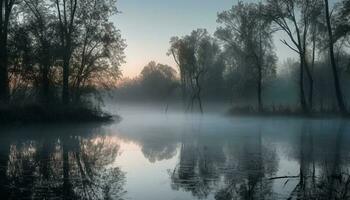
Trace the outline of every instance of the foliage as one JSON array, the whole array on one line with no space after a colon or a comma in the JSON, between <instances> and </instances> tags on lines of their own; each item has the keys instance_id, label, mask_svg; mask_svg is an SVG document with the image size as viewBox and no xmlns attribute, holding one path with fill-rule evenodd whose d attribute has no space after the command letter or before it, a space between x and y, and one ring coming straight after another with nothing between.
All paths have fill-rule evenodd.
<instances>
[{"instance_id":1,"label":"foliage","mask_svg":"<svg viewBox=\"0 0 350 200\"><path fill-rule=\"evenodd\" d=\"M228 67L227 72L227 79L232 80L233 91L237 96L244 97L250 97L258 92L262 90L262 84L266 82L274 76L276 72L276 64L277 58L274 51L274 47L272 37L272 32L269 20L265 19L262 12L265 8L262 4L248 3L239 2L237 5L235 5L229 10L218 14L218 21L221 25L217 30L215 34L223 43L226 58L226 62Z\"/></svg>"},{"instance_id":2,"label":"foliage","mask_svg":"<svg viewBox=\"0 0 350 200\"><path fill-rule=\"evenodd\" d=\"M209 74L211 68L220 66L221 56L220 58L221 51L218 42L213 38L209 35L206 29L199 29L192 31L192 33L181 38L177 37L171 38L170 43L170 48L167 55L172 55L179 68L182 88L183 93L185 98L187 93L189 96L189 107L192 109L196 100L202 112L202 103L201 99L203 87L203 82L206 76L210 76L213 74Z\"/></svg>"},{"instance_id":3,"label":"foliage","mask_svg":"<svg viewBox=\"0 0 350 200\"><path fill-rule=\"evenodd\" d=\"M11 18L8 39L8 74L12 101L20 99L17 95L19 91L27 90L26 97L33 101L48 103L59 102L61 97L60 91L68 90L68 103L74 101L79 102L83 94L94 92L98 89L114 87L121 76L120 66L124 61L124 50L126 46L125 42L122 38L120 32L110 20L117 13L116 0L91 1L85 0L54 0L50 1L26 0L16 5L16 11ZM27 101L29 99L21 99Z\"/></svg>"},{"instance_id":4,"label":"foliage","mask_svg":"<svg viewBox=\"0 0 350 200\"><path fill-rule=\"evenodd\" d=\"M123 79L119 85L115 92L117 99L122 100L140 100L144 101L148 100L157 101L161 101L176 100L176 93L179 86L178 78L177 73L173 68L167 65L162 64L152 61L144 67L139 76L133 79Z\"/></svg>"}]
</instances>

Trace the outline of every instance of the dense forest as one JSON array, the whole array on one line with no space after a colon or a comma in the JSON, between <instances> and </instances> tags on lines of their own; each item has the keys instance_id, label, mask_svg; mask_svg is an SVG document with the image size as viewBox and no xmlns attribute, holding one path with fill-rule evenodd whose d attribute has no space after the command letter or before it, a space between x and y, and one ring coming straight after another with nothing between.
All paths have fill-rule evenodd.
<instances>
[{"instance_id":1,"label":"dense forest","mask_svg":"<svg viewBox=\"0 0 350 200\"><path fill-rule=\"evenodd\" d=\"M75 112L84 113L84 116L94 116L99 109L98 102L104 99L100 92L112 88L118 99L157 100L180 100L185 102L187 109L196 109L203 111L202 101L232 101L233 111L247 112L284 113L319 113L328 112L346 114L349 110L347 104L349 97L348 86L350 74L349 36L350 0L345 0L329 4L327 0L267 0L256 3L248 3L241 1L217 15L218 28L212 35L205 28L197 29L187 35L171 37L168 55L172 57L177 66L172 67L151 61L137 78L127 80L123 79L120 67L124 62L126 43L116 25L111 21L111 17L119 13L116 0L0 0L1 11L0 38L0 95L2 118L9 116L18 117L17 110L35 111L37 115L46 115L63 116L74 116ZM275 45L279 41L297 55L285 61L279 60Z\"/></svg>"}]
</instances>

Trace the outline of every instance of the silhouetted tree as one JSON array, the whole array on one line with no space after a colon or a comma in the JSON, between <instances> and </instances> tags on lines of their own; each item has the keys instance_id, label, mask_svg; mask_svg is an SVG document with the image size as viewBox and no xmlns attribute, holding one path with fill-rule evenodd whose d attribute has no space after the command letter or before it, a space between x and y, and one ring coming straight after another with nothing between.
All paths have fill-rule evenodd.
<instances>
[{"instance_id":1,"label":"silhouetted tree","mask_svg":"<svg viewBox=\"0 0 350 200\"><path fill-rule=\"evenodd\" d=\"M224 42L226 50L233 56L236 62L233 67L238 71L242 71L242 76L247 80L242 80L245 82L254 83L257 93L258 110L263 112L263 105L262 94L263 84L267 79L275 74L275 64L277 59L273 49L272 32L270 24L270 21L265 19L262 12L265 8L262 4L254 4L256 3L245 4L240 1L237 5L233 6L230 10L223 12L218 15L218 22L223 25L223 27L219 27L216 32L217 37Z\"/></svg>"},{"instance_id":2,"label":"silhouetted tree","mask_svg":"<svg viewBox=\"0 0 350 200\"><path fill-rule=\"evenodd\" d=\"M8 102L10 93L9 85L8 68L8 43L7 45L11 19L13 16L13 8L17 2L17 0L0 0L0 101L7 102Z\"/></svg>"},{"instance_id":3,"label":"silhouetted tree","mask_svg":"<svg viewBox=\"0 0 350 200\"><path fill-rule=\"evenodd\" d=\"M58 21L59 27L59 31L61 51L61 55L63 63L62 65L63 69L63 74L62 72L63 77L62 82L63 83L62 90L62 101L65 105L69 104L70 99L69 92L69 85L70 65L71 59L74 49L74 39L73 37L75 33L76 35L78 30L77 23L77 17L79 13L78 7L81 5L78 5L78 0L53 0L55 4L56 13L55 14Z\"/></svg>"},{"instance_id":4,"label":"silhouetted tree","mask_svg":"<svg viewBox=\"0 0 350 200\"><path fill-rule=\"evenodd\" d=\"M57 51L58 47L56 35L55 36L56 29L56 25L53 14L49 10L49 5L46 1L32 0L25 0L22 8L27 24L28 28L28 32L31 33L33 46L33 54L35 54L35 59L33 64L33 68L37 67L39 72L38 77L39 87L40 101L45 104L49 102L51 98L52 92L52 81L50 75L54 60L55 60L54 55Z\"/></svg>"},{"instance_id":5,"label":"silhouetted tree","mask_svg":"<svg viewBox=\"0 0 350 200\"><path fill-rule=\"evenodd\" d=\"M326 21L328 33L329 48L329 52L331 64L333 75L335 91L338 105L339 109L342 113L347 113L347 109L345 104L343 94L340 83L337 65L335 60L333 43L334 41L333 37L333 33L331 23L329 11L329 7L328 0L326 0L324 1L325 5Z\"/></svg>"},{"instance_id":6,"label":"silhouetted tree","mask_svg":"<svg viewBox=\"0 0 350 200\"><path fill-rule=\"evenodd\" d=\"M146 91L147 94L148 92L151 96L156 97L163 99L170 95L176 88L177 87L176 72L173 68L167 65L160 64L153 61L152 61L145 66L141 72L140 80L140 84L143 86Z\"/></svg>"},{"instance_id":7,"label":"silhouetted tree","mask_svg":"<svg viewBox=\"0 0 350 200\"><path fill-rule=\"evenodd\" d=\"M267 0L266 10L268 15L273 22L277 25L278 29L282 30L287 35L290 40L290 43L285 40L281 40L285 45L298 54L299 58L300 66L299 85L300 93L300 104L304 112L308 112L311 108L312 109L306 100L305 96L304 71L306 71L308 82L309 80L309 100L312 100L313 77L306 57L307 53L308 45L308 35L310 31L310 26L315 14L320 14L319 10L322 9L322 4L320 7L320 2L315 0L299 1L270 0Z\"/></svg>"},{"instance_id":8,"label":"silhouetted tree","mask_svg":"<svg viewBox=\"0 0 350 200\"><path fill-rule=\"evenodd\" d=\"M125 41L121 38L121 34L109 20L111 16L117 14L117 0L107 1L108 0L99 1L95 0L93 1L83 0L79 2L80 4L80 12L78 17L79 23L79 30L82 34L76 38L76 47L72 57L70 85L74 90L74 94L73 98L78 102L84 89L94 86L99 87L107 88L115 86L117 81L121 76L120 66L124 61L124 50L126 46Z\"/></svg>"},{"instance_id":9,"label":"silhouetted tree","mask_svg":"<svg viewBox=\"0 0 350 200\"><path fill-rule=\"evenodd\" d=\"M190 100L189 107L192 109L196 100L200 108L201 113L203 111L201 94L202 96L203 85L202 83L203 79L207 74L209 67L215 65L215 63L219 62L220 49L217 43L208 33L206 29L197 29L190 34L181 38L175 37L171 38L170 43L171 46L169 50L168 55L172 55L180 70L181 82L184 94L188 92L190 96Z\"/></svg>"},{"instance_id":10,"label":"silhouetted tree","mask_svg":"<svg viewBox=\"0 0 350 200\"><path fill-rule=\"evenodd\" d=\"M120 66L124 61L124 50L126 46L125 42L122 38L120 32L111 21L111 17L117 14L116 0L93 1L83 0L52 0L48 1L30 0L16 1L3 0L1 4L1 20L0 91L1 101L8 101L11 93L11 101L15 106L19 103L45 105L57 103L57 97L61 97L61 101L65 106L72 100L81 103L83 94L98 94L98 90L113 87L121 76ZM91 96L86 95L86 100L90 100ZM61 95L56 94L61 91Z\"/></svg>"}]
</instances>

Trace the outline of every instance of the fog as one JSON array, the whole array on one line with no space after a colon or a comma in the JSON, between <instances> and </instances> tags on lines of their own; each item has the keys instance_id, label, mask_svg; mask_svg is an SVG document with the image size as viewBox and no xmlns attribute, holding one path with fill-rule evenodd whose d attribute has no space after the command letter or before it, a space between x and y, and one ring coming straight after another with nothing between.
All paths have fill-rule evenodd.
<instances>
[{"instance_id":1,"label":"fog","mask_svg":"<svg viewBox=\"0 0 350 200\"><path fill-rule=\"evenodd\" d=\"M118 0L24 0L0 0L0 199L129 200L201 200L310 199L325 200L350 199L350 87L350 0L332 2L315 0L288 0L236 1L216 14L197 4L204 18L216 21L215 32L210 24L187 32L175 31L169 35L167 44L158 44L162 37L148 49L144 41L129 41L115 17L122 14ZM122 67L129 58L127 47L136 43L138 49L152 54L154 48L168 46L158 50L172 60L173 66L169 66L163 59L138 55L144 58L131 61L142 64L145 59L152 59L142 69L134 78L129 78ZM155 38L174 29L179 30L185 24L175 24L171 17L162 15L176 7L155 14L173 28L165 31L164 27L156 27L156 23L139 25L151 28ZM145 4L135 3L144 11L148 6L155 8L162 3L158 0ZM293 52L287 60L277 47L281 45ZM188 3L187 9L200 2L182 1L181 5ZM194 15L176 16L191 20ZM140 32L144 37L148 32Z\"/></svg>"},{"instance_id":2,"label":"fog","mask_svg":"<svg viewBox=\"0 0 350 200\"><path fill-rule=\"evenodd\" d=\"M75 196L77 198L86 198L97 199L108 196L118 199L164 199L164 195L172 199L244 199L249 198L280 199L294 198L301 195L305 198L321 198L329 199L341 197L348 191L347 185L349 164L349 122L341 119L314 119L286 117L234 117L225 115L225 105L211 105L204 114L183 111L182 104L169 105L166 113L164 105L150 104L121 103L115 104L106 103L104 108L113 114L120 114L122 118L111 123L97 124L27 125L2 127L0 166L8 166L7 171L1 171L3 178L0 187L1 193L15 199L32 196L43 198ZM69 184L65 185L65 180L70 180ZM67 174L60 177L60 173Z\"/></svg>"}]
</instances>

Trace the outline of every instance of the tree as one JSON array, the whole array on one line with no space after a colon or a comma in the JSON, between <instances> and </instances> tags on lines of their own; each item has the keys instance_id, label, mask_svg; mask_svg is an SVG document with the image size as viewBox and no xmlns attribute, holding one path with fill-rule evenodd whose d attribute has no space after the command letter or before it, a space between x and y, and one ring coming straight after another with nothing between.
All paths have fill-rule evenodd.
<instances>
[{"instance_id":1,"label":"tree","mask_svg":"<svg viewBox=\"0 0 350 200\"><path fill-rule=\"evenodd\" d=\"M49 6L46 1L34 0L25 0L25 2L22 9L26 20L28 25L28 32L31 33L34 41L33 43L35 46L35 54L36 62L38 65L40 75L39 79L40 85L40 98L41 102L45 104L49 102L50 98L50 87L51 89L50 73L54 60L54 54L57 49L57 39L55 35L56 30L55 29L56 24L54 21L54 16L49 11Z\"/></svg>"},{"instance_id":2,"label":"tree","mask_svg":"<svg viewBox=\"0 0 350 200\"><path fill-rule=\"evenodd\" d=\"M7 102L9 101L10 93L9 85L8 68L8 51L7 46L9 30L10 26L10 22L12 15L13 8L14 6L17 2L16 0L0 0L0 101Z\"/></svg>"},{"instance_id":3,"label":"tree","mask_svg":"<svg viewBox=\"0 0 350 200\"><path fill-rule=\"evenodd\" d=\"M9 36L8 41L8 67L9 87L11 90L11 103L21 99L22 100L29 96L29 93L34 94L31 91L30 85L37 86L37 79L36 72L34 64L36 60L37 55L33 44L33 40L30 34L28 34L30 28L28 24L19 24L15 23L11 28L12 32Z\"/></svg>"},{"instance_id":4,"label":"tree","mask_svg":"<svg viewBox=\"0 0 350 200\"><path fill-rule=\"evenodd\" d=\"M190 102L188 107L192 109L196 101L198 103L200 111L203 111L201 95L202 95L202 83L203 77L205 77L209 67L210 66L217 62L220 54L220 49L215 39L212 38L208 33L206 29L198 29L191 32L192 33L181 38L175 37L171 38L170 43L171 46L168 52L168 55L172 55L179 68L181 78L182 90L184 97L186 97L185 94L189 93L190 97Z\"/></svg>"},{"instance_id":5,"label":"tree","mask_svg":"<svg viewBox=\"0 0 350 200\"><path fill-rule=\"evenodd\" d=\"M208 69L206 75L207 76L204 76L202 81L204 90L203 92L203 96L205 99L214 100L223 100L226 96L225 90L226 88L226 84L224 78L224 76L226 68L225 61L225 56L222 52L219 56L218 54L215 62L210 65L208 65Z\"/></svg>"},{"instance_id":6,"label":"tree","mask_svg":"<svg viewBox=\"0 0 350 200\"><path fill-rule=\"evenodd\" d=\"M350 14L350 0L343 0L340 7L338 14L337 12L334 19L335 31L333 35L333 42L335 42L342 38L347 37L349 36L350 30L350 22L349 18Z\"/></svg>"},{"instance_id":7,"label":"tree","mask_svg":"<svg viewBox=\"0 0 350 200\"><path fill-rule=\"evenodd\" d=\"M325 5L326 21L328 33L329 39L328 37L329 48L329 52L332 70L334 80L334 84L336 95L338 105L339 109L342 113L346 113L347 111L344 101L338 73L338 70L336 64L334 53L334 49L333 44L334 40L333 39L333 35L331 23L330 19L329 8L328 0L326 0L324 1Z\"/></svg>"},{"instance_id":8,"label":"tree","mask_svg":"<svg viewBox=\"0 0 350 200\"><path fill-rule=\"evenodd\" d=\"M70 72L69 71L70 63L72 55L74 49L73 40L73 34L76 34L77 28L76 17L77 19L78 0L54 0L56 8L56 15L58 22L59 26L59 30L62 59L63 61L63 79L62 96L62 100L63 104L68 104L70 100L69 91L69 76Z\"/></svg>"},{"instance_id":9,"label":"tree","mask_svg":"<svg viewBox=\"0 0 350 200\"><path fill-rule=\"evenodd\" d=\"M146 90L147 94L153 97L154 98L158 98L163 99L170 95L174 90L177 86L176 72L172 67L151 61L151 62L146 65L141 72L140 81L141 86Z\"/></svg>"},{"instance_id":10,"label":"tree","mask_svg":"<svg viewBox=\"0 0 350 200\"><path fill-rule=\"evenodd\" d=\"M278 29L283 31L286 34L290 41L288 42L283 39L281 40L285 45L298 54L300 63L299 85L300 93L300 103L303 111L307 113L310 109L311 102L307 102L305 97L304 80L304 71L306 71L308 82L309 80L309 101L312 100L313 77L307 59L307 49L308 45L307 41L311 23L314 18L315 13L320 13L319 10L323 8L319 1L315 0L299 0L295 1L277 0L267 0L267 11L266 15L277 25Z\"/></svg>"},{"instance_id":11,"label":"tree","mask_svg":"<svg viewBox=\"0 0 350 200\"><path fill-rule=\"evenodd\" d=\"M96 31L91 38L88 43L78 45L74 53L73 57L70 83L75 92L74 96L75 100L79 100L84 90L90 87L96 87L105 89L109 89L110 87L114 87L121 76L120 66L124 61L124 50L126 46L125 42L122 38L119 30L116 29L112 23L107 23L102 26L100 30Z\"/></svg>"},{"instance_id":12,"label":"tree","mask_svg":"<svg viewBox=\"0 0 350 200\"><path fill-rule=\"evenodd\" d=\"M216 35L217 37L224 42L226 51L228 51L235 61L235 71L242 71L237 73L243 73L244 80L242 81L248 84L253 82L255 86L257 94L258 110L263 111L262 91L263 87L263 82L267 80L272 75L275 73L276 56L273 50L272 33L270 22L263 17L262 12L264 9L262 4L254 4L256 3L245 4L240 2L229 10L223 12L218 15L218 22L224 26L217 28Z\"/></svg>"},{"instance_id":13,"label":"tree","mask_svg":"<svg viewBox=\"0 0 350 200\"><path fill-rule=\"evenodd\" d=\"M117 14L116 0L109 1L105 0L100 1L96 0L92 1L86 0L82 0L80 8L81 12L78 18L80 22L80 29L81 35L76 38L77 39L75 51L73 55L71 77L70 81L75 94L74 98L79 99L82 91L86 86L98 85L105 87L114 86L121 75L119 67L124 61L124 50L126 46L125 42L121 37L120 31L115 28L114 24L110 22L110 16Z\"/></svg>"}]
</instances>

